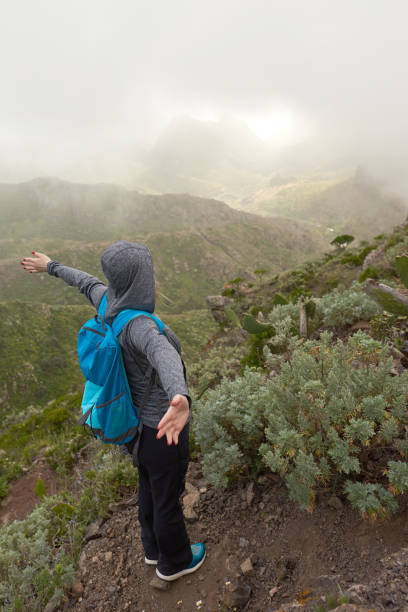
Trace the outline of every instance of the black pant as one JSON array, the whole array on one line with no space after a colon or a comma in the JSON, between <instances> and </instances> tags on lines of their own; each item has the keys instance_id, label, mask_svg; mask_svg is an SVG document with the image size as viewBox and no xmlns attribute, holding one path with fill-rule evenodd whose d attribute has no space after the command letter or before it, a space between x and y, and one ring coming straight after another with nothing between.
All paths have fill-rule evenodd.
<instances>
[{"instance_id":1,"label":"black pant","mask_svg":"<svg viewBox=\"0 0 408 612\"><path fill-rule=\"evenodd\" d=\"M187 567L192 560L192 556L189 539L186 531L182 509L180 501L180 496L184 490L186 473L189 459L189 428L187 424L180 434L178 445L167 445L166 436L157 441L157 430L149 427L143 427L139 451L139 518L141 526L143 545L147 559L158 559L158 567L162 574L171 574Z\"/></svg>"}]
</instances>

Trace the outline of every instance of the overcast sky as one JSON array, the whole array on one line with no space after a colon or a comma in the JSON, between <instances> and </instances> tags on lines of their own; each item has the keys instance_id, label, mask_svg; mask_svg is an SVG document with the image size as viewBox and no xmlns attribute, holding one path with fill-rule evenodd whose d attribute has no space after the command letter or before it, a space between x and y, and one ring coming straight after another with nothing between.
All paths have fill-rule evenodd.
<instances>
[{"instance_id":1,"label":"overcast sky","mask_svg":"<svg viewBox=\"0 0 408 612\"><path fill-rule=\"evenodd\" d=\"M182 112L201 119L239 118L246 122L260 137L281 145L327 138L334 148L348 148L359 155L383 155L403 167L408 153L408 124L407 45L408 2L402 0L69 0L0 0L0 180L19 180L37 173L52 174L79 166L87 160L114 158L118 166L138 157L140 150L151 145L169 120Z\"/></svg>"}]
</instances>

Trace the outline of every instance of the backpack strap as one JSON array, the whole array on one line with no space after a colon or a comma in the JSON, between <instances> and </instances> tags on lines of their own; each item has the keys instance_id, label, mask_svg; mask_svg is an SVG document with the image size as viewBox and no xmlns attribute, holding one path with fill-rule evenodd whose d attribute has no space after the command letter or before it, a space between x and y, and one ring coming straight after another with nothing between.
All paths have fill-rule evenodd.
<instances>
[{"instance_id":1,"label":"backpack strap","mask_svg":"<svg viewBox=\"0 0 408 612\"><path fill-rule=\"evenodd\" d=\"M146 316L154 320L159 330L159 333L162 334L165 327L165 324L156 316L151 313L145 311L130 309L125 309L116 316L111 325L115 335L118 336L128 322L133 318L140 316ZM107 303L107 292L104 293L98 308L98 314L105 318Z\"/></svg>"},{"instance_id":2,"label":"backpack strap","mask_svg":"<svg viewBox=\"0 0 408 612\"><path fill-rule=\"evenodd\" d=\"M156 316L148 312L144 311L129 309L127 309L122 311L116 316L111 325L114 332L116 336L118 336L127 323L132 319L141 316L146 316L152 319L156 324L158 328L160 334L162 334L165 327L164 323Z\"/></svg>"},{"instance_id":3,"label":"backpack strap","mask_svg":"<svg viewBox=\"0 0 408 612\"><path fill-rule=\"evenodd\" d=\"M103 296L98 307L97 312L104 318L105 316L107 304L107 291L106 291Z\"/></svg>"}]
</instances>

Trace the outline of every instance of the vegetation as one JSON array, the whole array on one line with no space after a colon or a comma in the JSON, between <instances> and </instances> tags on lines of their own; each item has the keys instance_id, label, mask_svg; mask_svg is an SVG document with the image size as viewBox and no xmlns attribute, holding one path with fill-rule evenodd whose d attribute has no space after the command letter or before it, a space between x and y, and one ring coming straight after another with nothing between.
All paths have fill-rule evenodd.
<instances>
[{"instance_id":1,"label":"vegetation","mask_svg":"<svg viewBox=\"0 0 408 612\"><path fill-rule=\"evenodd\" d=\"M358 168L354 176L347 175L341 176L319 175L297 178L279 186L275 185L268 189L264 189L253 196L245 199L245 210L267 216L284 216L291 219L302 220L311 224L318 224L324 229L329 228L339 234L352 234L358 239L370 239L381 232L390 231L396 224L401 223L406 215L405 205L394 197L387 195L378 184Z\"/></svg>"},{"instance_id":2,"label":"vegetation","mask_svg":"<svg viewBox=\"0 0 408 612\"><path fill-rule=\"evenodd\" d=\"M248 370L234 381L224 380L196 407L195 434L203 453L203 466L210 481L222 487L241 474L251 475L259 468L261 459L270 470L279 474L285 480L290 496L306 509L313 509L317 490L326 489L341 495L345 493L353 505L366 515L383 515L397 508L395 496L408 491L408 440L405 428L407 418L405 403L408 391L408 371L394 377L391 372L393 365L388 348L359 331L345 343L340 340L333 344L331 334L324 332L318 341L291 340L291 354L289 359L269 354L269 363L281 372L271 380L265 380L264 373Z\"/></svg>"},{"instance_id":3,"label":"vegetation","mask_svg":"<svg viewBox=\"0 0 408 612\"><path fill-rule=\"evenodd\" d=\"M23 300L0 303L0 499L7 496L9 484L42 455L59 475L62 492L50 498L41 479L35 488L42 504L27 518L0 529L0 606L5 610L42 610L48 601L58 602L74 578L87 525L97 517L106 515L110 504L122 494L133 492L137 485L135 469L117 450L97 444L77 424L82 382L75 351L77 329L93 312L73 289L49 277L23 278L14 257L32 248L25 235L38 236L38 249L49 250L66 263L99 274L99 256L104 247L116 237L144 240L152 249L156 261L159 295L158 312L182 339L194 401L192 443L194 453L202 459L206 475L216 486L225 487L238 478L252 479L261 472L275 472L285 484L290 497L310 512L321 496L334 495L347 499L363 516L382 517L396 510L399 496L408 492L408 415L406 405L408 377L406 366L407 314L388 313L365 292L362 283L372 277L398 291L408 277L396 258L408 248L407 225L358 246L339 249L307 263L304 256L314 256L322 238L289 221L262 222L218 203L181 196L149 197L149 211L143 196L127 193L119 222L108 235L96 218L91 202L86 219L96 225L92 241L75 207L63 201L53 222L63 222L74 234L44 240L45 220L40 214L31 235L17 211L28 202L23 188L13 206L5 206L5 221L13 238L0 243L1 286L7 296ZM223 293L230 298L221 326L202 307L203 299L229 279ZM332 189L340 199L361 189L354 180L346 186L326 185L318 197L326 203L324 192ZM384 253L371 268L361 269L367 255L382 242ZM144 233L126 234L137 216ZM102 198L102 209L119 194L114 190ZM341 594L326 602L325 610L343 601ZM346 222L336 224L336 232L350 232ZM374 196L374 207L384 205L384 198ZM293 243L302 245L304 252L293 250ZM169 222L165 232L162 226L163 214ZM275 184L271 189L285 189L285 185ZM86 457L86 468L81 468L81 457ZM364 323L365 332L353 332ZM284 273L281 269L302 262ZM90 190L90 202L97 196ZM308 327L302 330L302 316Z\"/></svg>"},{"instance_id":4,"label":"vegetation","mask_svg":"<svg viewBox=\"0 0 408 612\"><path fill-rule=\"evenodd\" d=\"M80 414L81 394L71 394L51 402L43 409L34 410L32 414L20 422L10 425L0 436L0 447L3 453L0 463L0 499L7 496L9 483L19 475L23 467L29 466L34 459L43 453L51 466L61 475L69 474L77 460L78 453L91 439L88 432L76 424Z\"/></svg>"},{"instance_id":5,"label":"vegetation","mask_svg":"<svg viewBox=\"0 0 408 612\"><path fill-rule=\"evenodd\" d=\"M267 269L276 272L300 262L307 256L313 257L323 250L324 244L320 230L286 219L266 220L233 209L222 202L183 195L148 196L107 185L78 185L51 179L41 179L20 185L0 186L0 221L9 238L0 242L0 293L10 299L61 305L78 305L84 303L83 296L60 281L42 276L27 277L20 268L18 259L35 249L44 252L67 265L83 269L103 279L100 263L101 252L112 242L120 238L145 242L153 252L159 292L157 310L161 312L181 313L185 310L202 309L207 295L215 293L228 277L248 275L253 270ZM85 211L82 205L84 201L88 203ZM110 224L104 223L108 216Z\"/></svg>"},{"instance_id":6,"label":"vegetation","mask_svg":"<svg viewBox=\"0 0 408 612\"><path fill-rule=\"evenodd\" d=\"M0 608L6 612L29 610L34 612L44 610L45 604L51 600L57 604L61 599L65 590L73 583L84 534L89 523L106 515L109 506L124 490L133 491L137 485L137 472L128 460L110 448L106 447L96 454L90 468L85 472L80 493L76 495L68 492L49 497L44 496L42 503L24 521L16 521L0 529Z\"/></svg>"}]
</instances>

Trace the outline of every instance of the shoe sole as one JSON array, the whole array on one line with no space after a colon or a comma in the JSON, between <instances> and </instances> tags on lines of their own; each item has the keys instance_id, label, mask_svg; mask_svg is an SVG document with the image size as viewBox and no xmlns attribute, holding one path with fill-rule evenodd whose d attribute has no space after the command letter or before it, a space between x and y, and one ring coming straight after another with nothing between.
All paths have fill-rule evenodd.
<instances>
[{"instance_id":1,"label":"shoe sole","mask_svg":"<svg viewBox=\"0 0 408 612\"><path fill-rule=\"evenodd\" d=\"M158 561L157 560L153 560L149 559L146 557L145 558L145 564L152 566L153 566L157 565Z\"/></svg>"},{"instance_id":2,"label":"shoe sole","mask_svg":"<svg viewBox=\"0 0 408 612\"><path fill-rule=\"evenodd\" d=\"M162 575L158 569L156 569L156 573L159 578L166 581L173 581L183 576L194 572L199 569L202 565L206 557L206 552L205 552L203 557L194 567L190 568L188 568L170 576Z\"/></svg>"}]
</instances>

